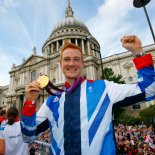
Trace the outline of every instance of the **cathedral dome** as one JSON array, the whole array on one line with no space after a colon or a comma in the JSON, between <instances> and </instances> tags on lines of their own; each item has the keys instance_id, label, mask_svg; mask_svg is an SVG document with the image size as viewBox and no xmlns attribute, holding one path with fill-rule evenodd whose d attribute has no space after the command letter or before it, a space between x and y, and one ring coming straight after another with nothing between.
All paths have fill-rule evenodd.
<instances>
[{"instance_id":1,"label":"cathedral dome","mask_svg":"<svg viewBox=\"0 0 155 155\"><path fill-rule=\"evenodd\" d=\"M55 56L56 55L52 53L57 53L65 41L68 41L73 43L79 46L88 53L89 50L90 52L90 48L88 47L90 43L87 43L90 41L86 39L89 37L91 37L91 44L95 44L92 46L96 49L100 49L100 46L96 39L92 36L87 27L83 22L74 18L73 14L74 14L70 5L70 0L68 0L68 6L65 12L65 18L62 20L53 28L52 32L49 37L45 42L42 48L43 53L47 58L50 54Z\"/></svg>"},{"instance_id":2,"label":"cathedral dome","mask_svg":"<svg viewBox=\"0 0 155 155\"><path fill-rule=\"evenodd\" d=\"M79 32L81 29L81 32L84 32L88 34L86 35L90 35L90 33L86 25L81 21L74 18L73 14L74 14L70 5L70 1L69 0L68 6L65 13L66 13L66 15L64 19L62 20L57 24L56 25L53 30L50 36L50 38L54 38L61 35L61 34L65 35L61 32L64 32L66 35L71 33L66 32L69 31L70 28L73 28L75 33L75 31Z\"/></svg>"},{"instance_id":3,"label":"cathedral dome","mask_svg":"<svg viewBox=\"0 0 155 155\"><path fill-rule=\"evenodd\" d=\"M79 27L85 29L87 32L88 30L88 29L86 25L81 21L76 19L72 16L70 17L71 16L67 17L69 16L66 17L59 23L54 27L53 32L58 30L59 29L63 28L64 27Z\"/></svg>"}]
</instances>

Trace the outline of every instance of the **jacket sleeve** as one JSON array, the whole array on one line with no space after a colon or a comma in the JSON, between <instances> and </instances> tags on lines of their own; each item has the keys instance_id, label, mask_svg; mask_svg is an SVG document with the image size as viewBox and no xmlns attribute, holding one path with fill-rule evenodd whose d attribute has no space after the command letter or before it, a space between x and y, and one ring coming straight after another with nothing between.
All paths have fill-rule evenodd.
<instances>
[{"instance_id":1,"label":"jacket sleeve","mask_svg":"<svg viewBox=\"0 0 155 155\"><path fill-rule=\"evenodd\" d=\"M0 139L0 155L4 155L5 151L5 140L4 139Z\"/></svg>"},{"instance_id":2,"label":"jacket sleeve","mask_svg":"<svg viewBox=\"0 0 155 155\"><path fill-rule=\"evenodd\" d=\"M118 107L123 106L128 106L138 102L154 100L155 98L155 75L152 57L151 54L148 54L142 57L136 58L133 61L137 70L138 80L136 84L118 84L111 82L106 81L107 90L109 97L113 105Z\"/></svg>"},{"instance_id":3,"label":"jacket sleeve","mask_svg":"<svg viewBox=\"0 0 155 155\"><path fill-rule=\"evenodd\" d=\"M31 142L35 140L38 135L48 129L49 126L47 117L48 111L48 107L46 105L46 100L43 104L37 113L36 112L36 103L32 103L32 101L25 101L22 111L21 124L21 130L23 137L24 141L27 142Z\"/></svg>"}]
</instances>

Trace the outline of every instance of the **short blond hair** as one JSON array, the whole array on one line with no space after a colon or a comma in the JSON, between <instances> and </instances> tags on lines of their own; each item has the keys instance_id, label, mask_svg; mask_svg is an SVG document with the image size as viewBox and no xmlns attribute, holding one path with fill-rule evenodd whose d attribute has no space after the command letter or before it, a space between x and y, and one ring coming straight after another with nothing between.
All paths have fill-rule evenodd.
<instances>
[{"instance_id":1,"label":"short blond hair","mask_svg":"<svg viewBox=\"0 0 155 155\"><path fill-rule=\"evenodd\" d=\"M82 49L78 46L72 43L66 42L64 44L60 49L60 62L62 59L62 55L64 50L69 49L67 48L78 49L80 51L82 60L83 62L83 58Z\"/></svg>"}]
</instances>

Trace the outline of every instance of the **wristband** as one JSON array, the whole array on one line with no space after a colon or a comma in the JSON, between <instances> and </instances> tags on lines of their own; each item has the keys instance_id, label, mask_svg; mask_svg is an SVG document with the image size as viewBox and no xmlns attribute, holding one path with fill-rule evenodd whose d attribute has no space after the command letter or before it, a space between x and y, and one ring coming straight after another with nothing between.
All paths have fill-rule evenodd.
<instances>
[{"instance_id":1,"label":"wristband","mask_svg":"<svg viewBox=\"0 0 155 155\"><path fill-rule=\"evenodd\" d=\"M34 100L26 100L25 103L27 105L35 105L36 103L36 101Z\"/></svg>"},{"instance_id":2,"label":"wristband","mask_svg":"<svg viewBox=\"0 0 155 155\"><path fill-rule=\"evenodd\" d=\"M134 54L133 55L134 58L136 58L144 56L146 53L147 52L143 51L142 52Z\"/></svg>"}]
</instances>

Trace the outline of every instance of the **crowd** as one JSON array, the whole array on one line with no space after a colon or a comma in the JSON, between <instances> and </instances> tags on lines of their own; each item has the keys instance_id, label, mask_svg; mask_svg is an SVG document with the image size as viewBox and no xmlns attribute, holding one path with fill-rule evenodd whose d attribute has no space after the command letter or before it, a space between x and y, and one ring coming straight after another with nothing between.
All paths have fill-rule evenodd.
<instances>
[{"instance_id":1,"label":"crowd","mask_svg":"<svg viewBox=\"0 0 155 155\"><path fill-rule=\"evenodd\" d=\"M135 125L127 126L129 125L124 126L123 124L119 124L119 125L114 127L115 131L116 144L117 148L117 155L155 155L155 128L154 130L151 126L147 127L146 125ZM38 140L44 142L50 143L50 134L51 134L49 130L48 130L39 136ZM30 148L32 147L38 150L40 149L40 145L38 145L34 143L33 142L30 146ZM46 147L45 151L47 149Z\"/></svg>"},{"instance_id":2,"label":"crowd","mask_svg":"<svg viewBox=\"0 0 155 155\"><path fill-rule=\"evenodd\" d=\"M44 134L39 135L37 140L39 141L37 141L36 141L30 144L29 147L29 155L34 155L42 151L43 153L48 155L49 153L49 148L46 146L43 145L46 143L50 144L48 143L50 143L50 139L51 133L49 129L47 130L43 133ZM40 143L38 143L36 142L40 141Z\"/></svg>"},{"instance_id":3,"label":"crowd","mask_svg":"<svg viewBox=\"0 0 155 155\"><path fill-rule=\"evenodd\" d=\"M144 125L126 126L122 125L116 126L115 127L115 135L117 147L117 154L120 155L154 155L155 153L155 133L154 129L150 126L148 127Z\"/></svg>"},{"instance_id":4,"label":"crowd","mask_svg":"<svg viewBox=\"0 0 155 155\"><path fill-rule=\"evenodd\" d=\"M139 125L127 125L119 124L118 126L114 126L116 142L117 150L117 155L154 155L155 153L155 129L151 126L147 126L143 124ZM41 151L42 149L47 155L49 152L48 147L41 146L40 144L35 143L31 143L29 146L29 155L34 155ZM44 133L37 137L40 142L50 143L50 138L51 134L49 129L44 132ZM1 124L6 118L6 111L2 110L1 111L1 120ZM2 117L3 115L3 119Z\"/></svg>"}]
</instances>

